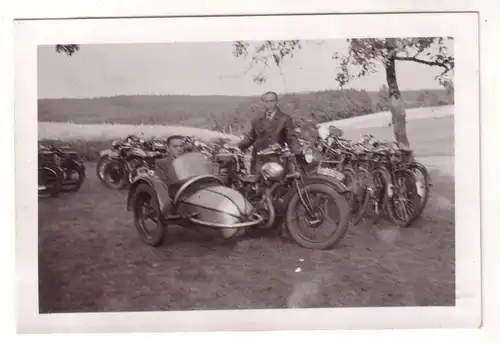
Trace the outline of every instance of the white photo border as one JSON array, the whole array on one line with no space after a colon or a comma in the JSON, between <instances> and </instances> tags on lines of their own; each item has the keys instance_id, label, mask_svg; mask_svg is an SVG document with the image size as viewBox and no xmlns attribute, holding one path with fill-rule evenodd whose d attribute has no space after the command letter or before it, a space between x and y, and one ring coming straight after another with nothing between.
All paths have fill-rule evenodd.
<instances>
[{"instance_id":1,"label":"white photo border","mask_svg":"<svg viewBox=\"0 0 500 343\"><path fill-rule=\"evenodd\" d=\"M46 20L28 20L15 22L15 105L16 231L17 305L18 333L83 332L231 331L365 329L408 328L454 328L479 327L481 320L480 193L479 64L478 13L420 13L392 14L311 15L219 17ZM452 307L397 307L259 310L147 312L69 314L38 314L38 202L35 185L37 125L37 46L51 44L105 44L166 42L295 39L325 40L343 38L407 37L450 36L455 38L455 201L456 305Z\"/></svg>"}]
</instances>

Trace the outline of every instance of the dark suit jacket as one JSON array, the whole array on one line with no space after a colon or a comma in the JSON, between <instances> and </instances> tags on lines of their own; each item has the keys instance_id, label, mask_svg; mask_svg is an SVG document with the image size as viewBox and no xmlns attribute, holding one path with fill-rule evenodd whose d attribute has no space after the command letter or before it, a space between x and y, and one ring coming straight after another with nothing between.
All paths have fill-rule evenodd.
<instances>
[{"instance_id":1,"label":"dark suit jacket","mask_svg":"<svg viewBox=\"0 0 500 343\"><path fill-rule=\"evenodd\" d=\"M258 162L256 154L259 151L266 148L271 145L278 143L282 145L286 142L290 149L296 154L300 153L300 146L297 133L295 130L295 126L291 117L277 109L277 110L272 120L268 120L264 113L252 121L252 125L250 131L238 145L241 150L245 150L253 145L251 168L252 172L258 171L258 166L263 161L261 157Z\"/></svg>"}]
</instances>

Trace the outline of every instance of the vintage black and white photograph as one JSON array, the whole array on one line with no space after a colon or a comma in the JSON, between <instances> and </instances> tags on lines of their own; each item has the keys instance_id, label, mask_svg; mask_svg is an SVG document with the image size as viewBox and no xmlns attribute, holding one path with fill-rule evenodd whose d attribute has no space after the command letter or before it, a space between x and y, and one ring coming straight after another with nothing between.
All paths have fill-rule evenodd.
<instances>
[{"instance_id":1,"label":"vintage black and white photograph","mask_svg":"<svg viewBox=\"0 0 500 343\"><path fill-rule=\"evenodd\" d=\"M474 157L457 171L458 140L469 140L469 149L478 148L476 94L474 74L474 60L468 60L472 73L460 75L460 39L455 17L442 18L455 23L448 31L439 25L432 35L433 17L393 18L415 24L414 35L379 24L381 35L374 30L332 37L290 34L237 34L241 28L221 39L194 39L203 25L187 28L164 21L171 31L190 32L194 38L159 41L92 41L81 35L56 34L30 48L35 82L27 87L37 92L25 120L36 117L38 191L35 202L36 262L30 269L35 272L37 316L74 314L177 312L202 314L206 311L247 310L346 309L455 309L459 298L476 297L479 269L468 274L474 286L458 289L458 245L467 246L468 233L457 234L459 205L474 220L476 207L465 208L479 190L479 180L462 180L461 191L471 194L457 204L458 174L469 167L471 175L479 174ZM469 137L458 134L459 95L470 93ZM328 22L367 21L361 17L313 16L307 20ZM468 256L479 257L478 237L471 236ZM389 14L384 18L370 18L374 23L393 20ZM273 18L259 18L269 27ZM480 231L469 223L466 230ZM230 24L221 21L219 31Z\"/></svg>"}]
</instances>

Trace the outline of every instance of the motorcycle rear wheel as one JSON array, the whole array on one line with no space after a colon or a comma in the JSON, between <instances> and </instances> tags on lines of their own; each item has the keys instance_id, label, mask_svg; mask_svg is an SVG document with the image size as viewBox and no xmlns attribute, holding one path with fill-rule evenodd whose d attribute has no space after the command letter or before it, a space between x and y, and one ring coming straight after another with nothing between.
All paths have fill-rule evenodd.
<instances>
[{"instance_id":1,"label":"motorcycle rear wheel","mask_svg":"<svg viewBox=\"0 0 500 343\"><path fill-rule=\"evenodd\" d=\"M309 225L304 218L299 218L301 210L306 210L300 199L299 193L295 192L291 198L286 210L286 225L290 234L297 244L305 248L317 250L322 250L331 248L337 244L344 237L348 230L348 226L350 218L350 210L348 200L340 194L331 186L327 184L314 183L306 185L302 188L301 193L307 192L312 199L313 195L322 194L335 205L338 218L332 218L321 209L315 206L315 209L320 211L321 224L326 224L329 230L328 237L318 240L314 240L306 236L299 221L303 221ZM326 218L330 219L325 223ZM338 223L333 223L334 219ZM332 209L329 206L328 210Z\"/></svg>"},{"instance_id":2,"label":"motorcycle rear wheel","mask_svg":"<svg viewBox=\"0 0 500 343\"><path fill-rule=\"evenodd\" d=\"M66 187L66 190L72 192L76 192L80 189L84 182L86 176L85 169L82 167L78 166L68 172L71 173L76 172L78 176L78 180L75 183L68 187Z\"/></svg>"},{"instance_id":3,"label":"motorcycle rear wheel","mask_svg":"<svg viewBox=\"0 0 500 343\"><path fill-rule=\"evenodd\" d=\"M369 199L370 194L365 180L370 177L369 173L364 167L359 167L356 171L349 167L343 171L346 176L345 183L347 187L351 190L350 206L351 210L351 223L355 226L359 224L362 220L367 209L370 198Z\"/></svg>"},{"instance_id":4,"label":"motorcycle rear wheel","mask_svg":"<svg viewBox=\"0 0 500 343\"><path fill-rule=\"evenodd\" d=\"M423 187L423 194L421 197L421 204L415 212L411 221L412 223L420 217L425 209L427 205L429 198L432 185L432 181L429 172L426 167L422 164L418 162L414 162L408 166L408 170L414 173L416 178L419 185ZM419 179L423 177L423 182ZM420 184L423 183L423 185Z\"/></svg>"}]
</instances>

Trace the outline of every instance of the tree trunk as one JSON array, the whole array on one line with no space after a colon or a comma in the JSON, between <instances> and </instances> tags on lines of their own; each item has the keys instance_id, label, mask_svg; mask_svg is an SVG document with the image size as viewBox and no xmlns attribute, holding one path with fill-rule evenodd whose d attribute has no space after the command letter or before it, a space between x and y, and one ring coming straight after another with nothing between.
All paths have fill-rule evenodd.
<instances>
[{"instance_id":1,"label":"tree trunk","mask_svg":"<svg viewBox=\"0 0 500 343\"><path fill-rule=\"evenodd\" d=\"M394 130L394 135L397 142L406 146L410 147L406 131L406 114L400 91L398 85L396 76L395 61L393 57L388 59L385 67L386 69L386 79L388 84L389 92L389 103L390 109L392 116L392 122Z\"/></svg>"}]
</instances>

